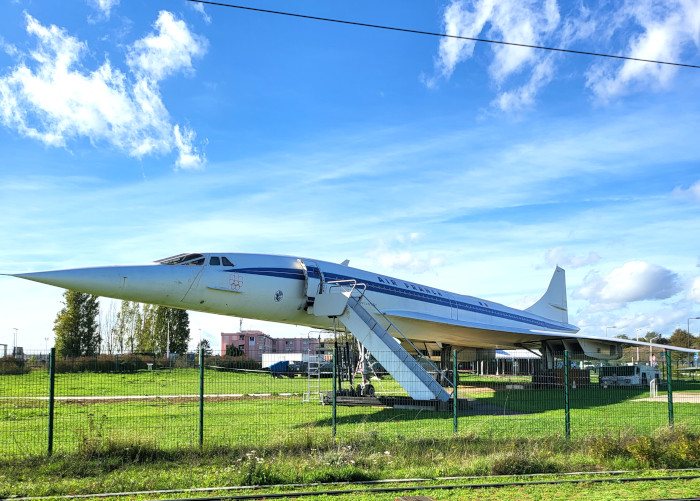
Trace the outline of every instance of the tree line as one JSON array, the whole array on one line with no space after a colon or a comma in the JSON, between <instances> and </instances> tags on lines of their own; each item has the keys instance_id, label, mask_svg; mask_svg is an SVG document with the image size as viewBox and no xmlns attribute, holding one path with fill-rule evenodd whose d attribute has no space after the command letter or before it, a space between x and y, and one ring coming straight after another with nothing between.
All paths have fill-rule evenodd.
<instances>
[{"instance_id":1,"label":"tree line","mask_svg":"<svg viewBox=\"0 0 700 501\"><path fill-rule=\"evenodd\" d=\"M186 353L190 337L189 316L187 311L160 306L127 301L122 301L120 309L116 310L115 303L105 312L101 312L99 301L97 296L76 291L67 290L64 294L63 308L59 311L54 323L55 343L57 355L63 358L70 358L103 354L130 353L152 353L158 356L164 356L168 353L181 354Z\"/></svg>"},{"instance_id":2,"label":"tree line","mask_svg":"<svg viewBox=\"0 0 700 501\"><path fill-rule=\"evenodd\" d=\"M651 342L655 344L674 346L678 347L696 349L700 351L700 335L694 336L686 330L678 327L670 336L666 337L654 331L649 331L643 336L638 337L640 341ZM686 353L672 352L671 357L674 362L682 361L690 359L693 356ZM628 336L624 334L619 334L616 338L633 340L637 338Z\"/></svg>"}]
</instances>

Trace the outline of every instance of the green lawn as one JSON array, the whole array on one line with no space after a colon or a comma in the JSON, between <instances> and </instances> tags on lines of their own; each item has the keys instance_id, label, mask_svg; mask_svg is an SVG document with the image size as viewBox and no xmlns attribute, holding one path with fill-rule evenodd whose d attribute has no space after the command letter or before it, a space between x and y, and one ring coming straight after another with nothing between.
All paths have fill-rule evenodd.
<instances>
[{"instance_id":1,"label":"green lawn","mask_svg":"<svg viewBox=\"0 0 700 501\"><path fill-rule=\"evenodd\" d=\"M199 371L195 369L176 369L122 374L56 374L55 393L54 451L61 452L88 449L102 442L141 445L167 450L174 450L196 446L199 440ZM332 433L332 408L315 402L303 403L303 394L309 389L306 378L274 378L265 373L205 370L203 436L204 446L256 447L293 440L300 435L328 440ZM467 400L458 417L458 432L495 437L562 437L565 432L564 392L561 388L521 389L523 378L463 377L458 397ZM668 403L639 401L649 394L645 388L603 388L591 386L570 390L570 421L572 438L625 433L647 434L669 424ZM0 376L0 455L34 455L46 453L48 438L48 378L45 371L33 371L26 375ZM339 406L337 410L337 436L341 438L376 435L401 438L412 436L429 438L450 437L454 431L452 411L438 412L433 410ZM692 403L674 403L674 422L690 430L700 430L700 405ZM373 383L377 391L392 394L403 394L399 385L389 376ZM700 391L700 383L678 382L673 386L679 391ZM330 391L331 378L320 379L320 391Z\"/></svg>"}]
</instances>

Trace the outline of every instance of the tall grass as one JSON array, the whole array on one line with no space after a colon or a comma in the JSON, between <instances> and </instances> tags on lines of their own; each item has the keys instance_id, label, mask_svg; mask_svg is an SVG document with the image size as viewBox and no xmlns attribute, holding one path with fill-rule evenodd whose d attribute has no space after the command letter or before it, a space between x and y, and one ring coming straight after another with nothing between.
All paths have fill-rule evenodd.
<instances>
[{"instance_id":1,"label":"tall grass","mask_svg":"<svg viewBox=\"0 0 700 501\"><path fill-rule=\"evenodd\" d=\"M76 452L58 454L54 457L0 458L0 497L57 495L69 493L109 492L220 486L281 484L370 480L393 478L429 478L451 476L514 475L621 469L678 468L700 467L700 435L679 429L673 430L663 429L646 436L618 434L575 441L558 438L492 438L482 435L467 433L440 439L409 437L400 438L368 434L340 440L305 433L281 436L255 448L244 444L166 450L148 441L142 443L126 442L115 439L87 442Z\"/></svg>"}]
</instances>

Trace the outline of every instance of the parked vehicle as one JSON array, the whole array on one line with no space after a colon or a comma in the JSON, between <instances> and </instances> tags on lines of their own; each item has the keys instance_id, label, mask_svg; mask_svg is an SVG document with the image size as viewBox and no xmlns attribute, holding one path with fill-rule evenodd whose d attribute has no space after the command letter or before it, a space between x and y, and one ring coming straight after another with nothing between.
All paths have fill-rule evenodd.
<instances>
[{"instance_id":1,"label":"parked vehicle","mask_svg":"<svg viewBox=\"0 0 700 501\"><path fill-rule=\"evenodd\" d=\"M646 365L627 365L625 366L603 366L599 368L599 381L601 385L614 386L647 386L653 378L660 384L660 373L657 368Z\"/></svg>"}]
</instances>

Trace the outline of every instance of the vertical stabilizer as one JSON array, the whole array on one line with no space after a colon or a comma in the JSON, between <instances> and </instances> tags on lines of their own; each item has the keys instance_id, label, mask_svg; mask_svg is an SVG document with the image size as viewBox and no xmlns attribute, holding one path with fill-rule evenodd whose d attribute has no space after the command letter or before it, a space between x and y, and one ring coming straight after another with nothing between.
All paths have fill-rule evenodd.
<instances>
[{"instance_id":1,"label":"vertical stabilizer","mask_svg":"<svg viewBox=\"0 0 700 501\"><path fill-rule=\"evenodd\" d=\"M557 266L546 293L534 304L524 311L535 314L548 319L563 323L568 323L568 314L566 292L565 270Z\"/></svg>"}]
</instances>

